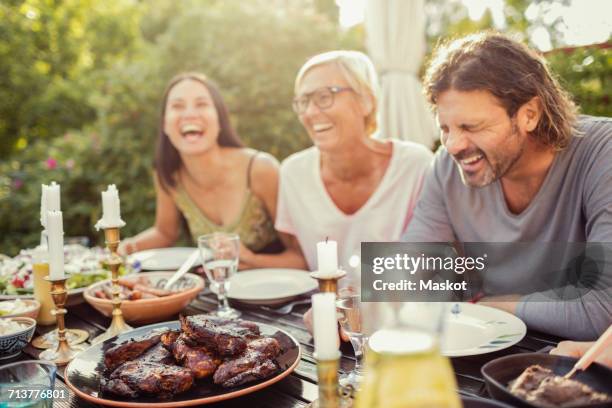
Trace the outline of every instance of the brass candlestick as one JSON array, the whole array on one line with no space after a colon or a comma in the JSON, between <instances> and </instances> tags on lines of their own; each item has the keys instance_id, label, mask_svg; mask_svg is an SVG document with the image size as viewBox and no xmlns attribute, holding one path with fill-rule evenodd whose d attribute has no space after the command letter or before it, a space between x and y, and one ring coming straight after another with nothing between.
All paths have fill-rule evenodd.
<instances>
[{"instance_id":1,"label":"brass candlestick","mask_svg":"<svg viewBox=\"0 0 612 408\"><path fill-rule=\"evenodd\" d=\"M318 390L318 399L312 402L308 407L315 408L348 408L352 406L352 399L346 397L341 395L338 380L338 375L340 352L338 352L337 357L332 359L325 360L317 358L316 353L314 354L317 364Z\"/></svg>"},{"instance_id":2,"label":"brass candlestick","mask_svg":"<svg viewBox=\"0 0 612 408\"><path fill-rule=\"evenodd\" d=\"M317 271L311 272L310 275L313 278L317 279L319 287L320 292L328 292L337 293L337 286L338 280L346 276L346 270L338 269L335 273L331 275Z\"/></svg>"},{"instance_id":3,"label":"brass candlestick","mask_svg":"<svg viewBox=\"0 0 612 408\"><path fill-rule=\"evenodd\" d=\"M113 296L112 303L113 304L112 319L110 326L105 332L93 339L93 343L97 343L102 342L124 332L132 329L132 327L126 324L122 315L121 306L122 301L120 297L120 289L118 284L119 274L119 268L122 263L121 259L117 252L120 240L119 227L104 228L105 238L105 242L111 253L108 262L107 262L111 269L112 292Z\"/></svg>"},{"instance_id":4,"label":"brass candlestick","mask_svg":"<svg viewBox=\"0 0 612 408\"><path fill-rule=\"evenodd\" d=\"M56 350L48 349L42 352L39 357L42 360L52 361L57 365L64 365L71 361L78 352L84 350L83 345L76 345L70 346L66 338L65 320L64 315L68 312L64 307L67 297L67 291L65 285L67 278L55 279L51 279L45 276L45 279L51 282L51 294L56 307L52 312L56 317L58 336L58 345Z\"/></svg>"}]
</instances>

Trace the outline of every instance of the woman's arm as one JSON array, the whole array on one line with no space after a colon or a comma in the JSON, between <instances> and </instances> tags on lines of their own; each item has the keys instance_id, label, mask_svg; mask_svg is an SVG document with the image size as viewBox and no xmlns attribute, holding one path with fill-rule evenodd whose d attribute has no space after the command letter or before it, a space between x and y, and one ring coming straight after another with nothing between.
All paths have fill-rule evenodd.
<instances>
[{"instance_id":1,"label":"woman's arm","mask_svg":"<svg viewBox=\"0 0 612 408\"><path fill-rule=\"evenodd\" d=\"M135 236L123 240L119 248L119 253L127 255L139 251L152 248L168 247L174 244L178 237L180 228L179 213L172 197L167 191L162 188L156 175L154 175L154 182L156 193L156 216L154 226L142 232Z\"/></svg>"},{"instance_id":2,"label":"woman's arm","mask_svg":"<svg viewBox=\"0 0 612 408\"><path fill-rule=\"evenodd\" d=\"M278 194L279 172L279 165L277 160L271 155L265 153L263 154L258 154L253 163L251 179L251 188L254 194L263 201L267 211L275 222ZM284 267L300 269L307 269L307 265L296 238L292 235L278 232L285 249L284 251L278 254L255 254L242 245L240 255L241 269L264 267Z\"/></svg>"}]
</instances>

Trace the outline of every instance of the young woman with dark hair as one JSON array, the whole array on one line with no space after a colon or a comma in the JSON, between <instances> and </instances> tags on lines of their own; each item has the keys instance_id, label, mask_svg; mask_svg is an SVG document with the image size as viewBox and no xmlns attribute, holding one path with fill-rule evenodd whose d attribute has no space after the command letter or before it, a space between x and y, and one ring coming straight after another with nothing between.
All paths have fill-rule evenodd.
<instances>
[{"instance_id":1,"label":"young woman with dark hair","mask_svg":"<svg viewBox=\"0 0 612 408\"><path fill-rule=\"evenodd\" d=\"M127 254L145 249L172 246L178 237L183 216L194 241L201 235L217 231L232 232L239 234L241 241L241 267L253 267L251 263L259 253L282 251L279 238L286 249L274 256L266 256L268 266L305 267L304 259L295 240L274 230L278 183L278 162L271 155L245 147L231 125L227 108L216 86L201 73L185 73L177 76L169 82L162 100L154 179L157 199L155 224L150 228L122 242L120 251Z\"/></svg>"}]
</instances>

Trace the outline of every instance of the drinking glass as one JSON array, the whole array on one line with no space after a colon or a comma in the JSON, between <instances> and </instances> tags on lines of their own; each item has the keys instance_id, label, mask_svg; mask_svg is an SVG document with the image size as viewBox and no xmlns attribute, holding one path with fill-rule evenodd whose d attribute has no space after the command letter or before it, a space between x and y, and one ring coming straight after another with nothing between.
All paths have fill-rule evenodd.
<instances>
[{"instance_id":1,"label":"drinking glass","mask_svg":"<svg viewBox=\"0 0 612 408\"><path fill-rule=\"evenodd\" d=\"M355 408L403 407L408 408L427 407L450 408L460 408L461 404L452 367L449 360L440 354L440 338L442 334L445 311L445 304L433 302L425 303L408 302L404 303L381 302L363 303L362 309L364 326L364 332L370 334L366 347L365 372L356 399Z\"/></svg>"},{"instance_id":2,"label":"drinking glass","mask_svg":"<svg viewBox=\"0 0 612 408\"><path fill-rule=\"evenodd\" d=\"M5 365L0 367L0 407L14 408L23 407L50 408L53 406L54 386L57 370L56 366L51 362L36 360L26 360Z\"/></svg>"},{"instance_id":3,"label":"drinking glass","mask_svg":"<svg viewBox=\"0 0 612 408\"><path fill-rule=\"evenodd\" d=\"M354 351L356 362L352 371L347 374L342 375L339 379L340 385L345 386L349 386L357 390L363 377L363 358L364 346L368 338L363 332L360 295L354 288L344 288L339 291L336 303L336 308L339 322L341 327L348 336Z\"/></svg>"},{"instance_id":4,"label":"drinking glass","mask_svg":"<svg viewBox=\"0 0 612 408\"><path fill-rule=\"evenodd\" d=\"M230 307L227 298L227 294L230 284L228 279L236 273L239 260L239 235L232 233L227 233L218 232L198 237L198 246L201 252L204 270L208 279L212 286L217 289L217 294L219 307L213 314L217 316L230 319L239 317L242 314L237 310Z\"/></svg>"}]
</instances>

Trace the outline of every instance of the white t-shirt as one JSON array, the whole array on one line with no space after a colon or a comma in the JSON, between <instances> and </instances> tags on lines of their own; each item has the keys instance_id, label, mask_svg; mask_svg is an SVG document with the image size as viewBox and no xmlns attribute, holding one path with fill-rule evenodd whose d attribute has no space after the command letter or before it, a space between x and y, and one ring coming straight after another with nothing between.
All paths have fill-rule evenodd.
<instances>
[{"instance_id":1,"label":"white t-shirt","mask_svg":"<svg viewBox=\"0 0 612 408\"><path fill-rule=\"evenodd\" d=\"M275 226L278 231L294 235L298 240L310 270L317 270L316 243L328 239L338 241L338 258L339 266L347 269L350 275L353 268L349 268L349 259L354 255L360 255L361 241L397 241L405 230L411 218L428 168L433 157L432 153L422 145L406 141L392 140L393 145L392 154L389 165L379 185L364 205L354 214L348 215L342 212L334 203L324 186L320 172L320 152L315 146L292 155L283 161L280 172L280 182L276 221Z\"/></svg>"}]
</instances>

